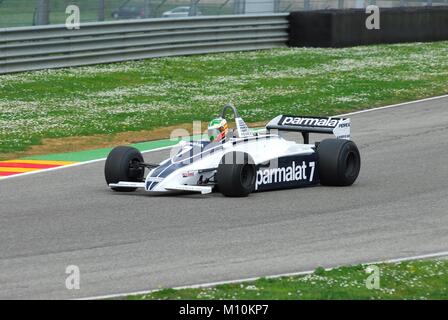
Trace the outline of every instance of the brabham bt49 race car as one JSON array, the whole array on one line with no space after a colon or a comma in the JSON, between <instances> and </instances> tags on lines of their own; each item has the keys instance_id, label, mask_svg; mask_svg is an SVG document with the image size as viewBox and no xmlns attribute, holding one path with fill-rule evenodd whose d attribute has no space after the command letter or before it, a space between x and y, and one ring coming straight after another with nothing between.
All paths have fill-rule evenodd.
<instances>
[{"instance_id":1,"label":"brabham bt49 race car","mask_svg":"<svg viewBox=\"0 0 448 320\"><path fill-rule=\"evenodd\" d=\"M126 146L115 147L110 153L105 164L105 176L108 186L115 191L124 192L134 191L138 188L143 188L150 193L187 192L197 192L205 194L218 190L225 196L234 197L244 197L253 192L309 186L318 184L330 186L348 186L353 184L358 177L361 161L357 146L350 138L350 118L318 117L279 115L268 123L264 132L252 132L232 105L226 105L223 109L221 117L212 121L209 128L210 140L190 141L181 141L172 156L158 164L146 163L139 150ZM309 133L334 134L335 138L322 140L311 144L309 140ZM303 143L288 140L283 137L283 131L301 132ZM236 129L228 130L225 116L228 109L233 111ZM145 176L146 168L150 172Z\"/></svg>"}]
</instances>

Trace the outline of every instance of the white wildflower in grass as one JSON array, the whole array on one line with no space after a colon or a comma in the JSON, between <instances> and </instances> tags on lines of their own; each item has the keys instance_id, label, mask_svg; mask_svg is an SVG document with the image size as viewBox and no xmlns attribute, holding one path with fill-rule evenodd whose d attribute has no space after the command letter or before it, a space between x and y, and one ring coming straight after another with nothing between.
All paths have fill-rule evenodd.
<instances>
[{"instance_id":1,"label":"white wildflower in grass","mask_svg":"<svg viewBox=\"0 0 448 320\"><path fill-rule=\"evenodd\" d=\"M247 290L260 290L254 285L249 285L244 288Z\"/></svg>"}]
</instances>

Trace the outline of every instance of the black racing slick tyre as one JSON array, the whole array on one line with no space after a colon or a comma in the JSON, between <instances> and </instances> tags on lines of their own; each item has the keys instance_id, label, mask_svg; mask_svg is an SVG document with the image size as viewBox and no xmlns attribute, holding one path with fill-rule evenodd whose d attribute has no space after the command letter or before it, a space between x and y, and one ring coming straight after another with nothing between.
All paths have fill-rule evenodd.
<instances>
[{"instance_id":1,"label":"black racing slick tyre","mask_svg":"<svg viewBox=\"0 0 448 320\"><path fill-rule=\"evenodd\" d=\"M247 153L241 152L231 152L224 155L217 169L216 178L219 190L224 196L231 197L246 197L253 191L255 183L256 173L256 168L252 158Z\"/></svg>"},{"instance_id":2,"label":"black racing slick tyre","mask_svg":"<svg viewBox=\"0 0 448 320\"><path fill-rule=\"evenodd\" d=\"M348 186L353 184L357 178L360 170L361 160L359 151L356 145L353 141L341 139L325 139L319 143L317 148L318 162L318 170L321 184L328 186Z\"/></svg>"},{"instance_id":3,"label":"black racing slick tyre","mask_svg":"<svg viewBox=\"0 0 448 320\"><path fill-rule=\"evenodd\" d=\"M108 156L105 165L105 178L108 185L111 183L117 183L121 181L138 182L143 180L145 171L144 167L135 166L136 164L145 162L140 151L134 148L126 146L120 146L113 149ZM134 191L138 188L124 187L113 187L112 190L120 192L129 192Z\"/></svg>"}]
</instances>

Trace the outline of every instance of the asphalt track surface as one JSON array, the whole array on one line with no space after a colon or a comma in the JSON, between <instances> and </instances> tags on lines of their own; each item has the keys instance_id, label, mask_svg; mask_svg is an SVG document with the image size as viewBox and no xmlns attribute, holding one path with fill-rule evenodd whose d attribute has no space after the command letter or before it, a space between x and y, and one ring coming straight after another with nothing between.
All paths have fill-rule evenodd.
<instances>
[{"instance_id":1,"label":"asphalt track surface","mask_svg":"<svg viewBox=\"0 0 448 320\"><path fill-rule=\"evenodd\" d=\"M309 270L319 266L326 267L444 251L448 250L448 96L440 99L352 115L352 134L361 151L362 167L358 181L351 187L317 187L258 193L242 199L230 199L219 195L149 196L144 191L128 194L113 193L105 185L103 174L104 161L76 167L0 181L0 298L79 298L250 277ZM67 265L78 265L81 273L80 290L67 290L65 286ZM146 161L163 160L169 150L145 154Z\"/></svg>"}]
</instances>

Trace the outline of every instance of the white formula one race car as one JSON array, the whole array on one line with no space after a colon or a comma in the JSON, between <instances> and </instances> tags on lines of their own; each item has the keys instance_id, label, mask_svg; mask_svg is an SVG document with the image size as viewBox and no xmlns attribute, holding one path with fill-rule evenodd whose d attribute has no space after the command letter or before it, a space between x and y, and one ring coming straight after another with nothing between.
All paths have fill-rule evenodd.
<instances>
[{"instance_id":1,"label":"white formula one race car","mask_svg":"<svg viewBox=\"0 0 448 320\"><path fill-rule=\"evenodd\" d=\"M114 148L110 153L105 164L105 176L108 186L116 191L127 192L142 188L151 193L184 192L196 192L204 194L219 190L223 195L231 197L244 197L253 192L309 186L319 184L331 186L348 186L353 184L358 177L361 161L359 152L355 143L350 140L350 119L346 118L309 117L280 115L270 121L266 126L266 131L262 133L250 130L232 105L225 105L221 115L224 122L226 110L233 110L236 127L234 131L228 131L225 123L226 135L221 141L180 141L171 157L158 164L145 163L142 154L135 148L124 146ZM309 144L309 133L335 134L335 138ZM304 143L287 140L281 136L283 131L301 132ZM149 173L145 176L145 170L149 168Z\"/></svg>"}]
</instances>

